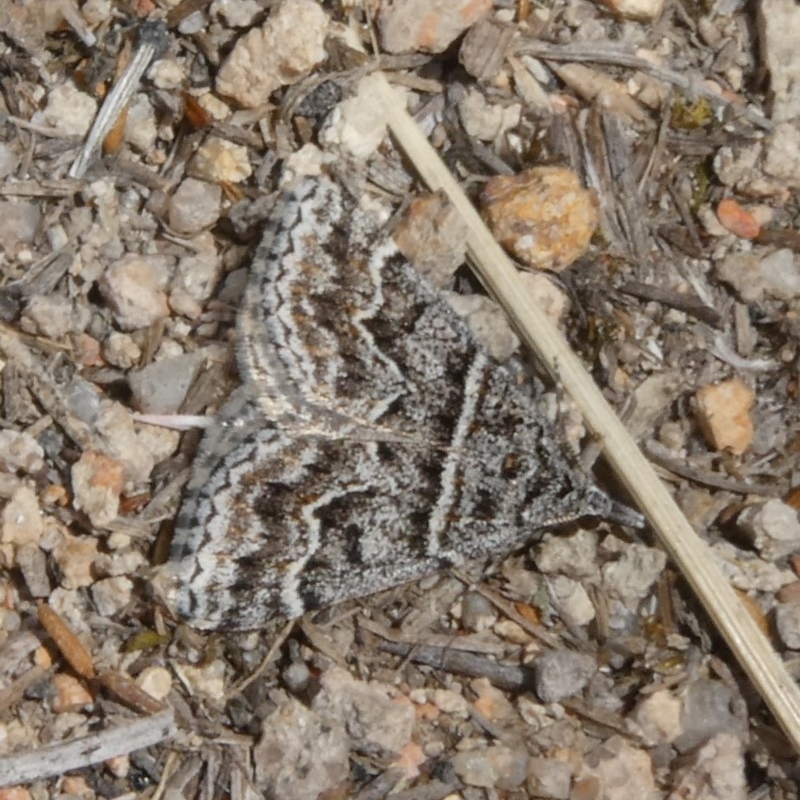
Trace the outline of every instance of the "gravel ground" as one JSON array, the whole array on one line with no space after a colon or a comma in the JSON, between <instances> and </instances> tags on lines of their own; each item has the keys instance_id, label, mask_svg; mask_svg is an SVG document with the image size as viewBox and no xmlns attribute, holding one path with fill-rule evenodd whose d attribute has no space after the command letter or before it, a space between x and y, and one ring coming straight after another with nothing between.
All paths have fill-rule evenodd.
<instances>
[{"instance_id":1,"label":"gravel ground","mask_svg":"<svg viewBox=\"0 0 800 800\"><path fill-rule=\"evenodd\" d=\"M670 0L571 1L538 8L526 0L256 1L0 0L0 356L0 565L0 800L58 797L345 798L575 798L797 798L796 756L683 581L649 534L600 523L549 534L526 550L433 577L248 634L201 633L174 619L153 589L200 436L196 415L213 414L237 384L232 329L252 254L279 187L323 170L365 195L406 254L464 317L496 358L516 371L529 363L507 321L464 266L464 228L442 197L428 194L391 142L376 104L376 70L381 68L521 270L526 285L561 328L640 444L793 675L800 673L800 415L798 408L800 110L800 12L792 0L691 4ZM553 397L570 444L586 449L583 426L564 398ZM86 147L95 118L109 120L95 147ZM127 83L131 89L111 114L107 106ZM614 487L598 462L597 480Z\"/></svg>"}]
</instances>

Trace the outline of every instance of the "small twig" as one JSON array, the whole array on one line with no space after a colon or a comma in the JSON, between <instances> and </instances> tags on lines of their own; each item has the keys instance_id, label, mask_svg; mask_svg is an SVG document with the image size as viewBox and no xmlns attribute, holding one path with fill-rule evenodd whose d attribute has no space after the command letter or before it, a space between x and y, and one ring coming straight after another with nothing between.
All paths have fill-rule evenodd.
<instances>
[{"instance_id":1,"label":"small twig","mask_svg":"<svg viewBox=\"0 0 800 800\"><path fill-rule=\"evenodd\" d=\"M27 268L24 275L21 279L8 283L0 289L3 294L18 298L26 299L36 295L49 294L66 274L73 262L75 251L70 247L66 247L50 253Z\"/></svg>"},{"instance_id":2,"label":"small twig","mask_svg":"<svg viewBox=\"0 0 800 800\"><path fill-rule=\"evenodd\" d=\"M48 668L41 665L37 665L32 667L25 672L4 689L0 690L0 714L21 700L27 690L37 683L55 669L52 667Z\"/></svg>"},{"instance_id":3,"label":"small twig","mask_svg":"<svg viewBox=\"0 0 800 800\"><path fill-rule=\"evenodd\" d=\"M33 749L0 757L0 786L23 784L81 769L116 756L126 755L136 750L152 746L175 735L174 714L171 708L149 717L121 720L116 726L90 735L52 744L37 747Z\"/></svg>"},{"instance_id":4,"label":"small twig","mask_svg":"<svg viewBox=\"0 0 800 800\"><path fill-rule=\"evenodd\" d=\"M574 352L530 295L508 258L441 159L410 116L387 82L382 82L382 110L397 141L431 190L443 190L468 225L467 255L484 285L504 309L525 343L552 375L557 372L560 383L578 406L588 426L603 443L605 457L633 499L645 513L667 551L705 607L715 625L794 746L800 752L800 691L779 657L720 570L707 544L700 539ZM651 65L636 62L636 66L647 70Z\"/></svg>"},{"instance_id":5,"label":"small twig","mask_svg":"<svg viewBox=\"0 0 800 800\"><path fill-rule=\"evenodd\" d=\"M62 15L64 19L87 47L93 47L96 43L96 38L83 16L75 0L58 0L58 4Z\"/></svg>"},{"instance_id":6,"label":"small twig","mask_svg":"<svg viewBox=\"0 0 800 800\"><path fill-rule=\"evenodd\" d=\"M211 427L215 418L210 415L163 414L149 414L134 412L131 416L133 421L150 425L167 428L172 430L183 431L194 429L205 429Z\"/></svg>"},{"instance_id":7,"label":"small twig","mask_svg":"<svg viewBox=\"0 0 800 800\"><path fill-rule=\"evenodd\" d=\"M763 486L744 481L739 481L712 474L708 472L695 468L663 453L651 442L644 442L642 446L648 458L660 467L676 475L694 482L733 493L746 495L751 494L763 496L775 496L776 488L774 484Z\"/></svg>"},{"instance_id":8,"label":"small twig","mask_svg":"<svg viewBox=\"0 0 800 800\"><path fill-rule=\"evenodd\" d=\"M480 654L487 656L504 656L508 651L508 645L494 637L490 640L483 638L477 639L472 636L459 636L430 633L426 635L426 644L433 646L439 646L451 649ZM390 629L363 615L357 619L359 627L364 629L386 641L407 644L415 644L418 637L407 634L400 630Z\"/></svg>"},{"instance_id":9,"label":"small twig","mask_svg":"<svg viewBox=\"0 0 800 800\"><path fill-rule=\"evenodd\" d=\"M667 187L671 197L679 214L692 248L693 248L695 257L700 258L704 251L693 213L690 208L687 200L674 182L670 182Z\"/></svg>"},{"instance_id":10,"label":"small twig","mask_svg":"<svg viewBox=\"0 0 800 800\"><path fill-rule=\"evenodd\" d=\"M262 661L259 665L249 676L233 686L226 692L222 699L223 705L228 703L232 698L242 692L262 675L269 665L274 659L275 655L291 632L294 627L296 620L290 620L282 629L273 643Z\"/></svg>"},{"instance_id":11,"label":"small twig","mask_svg":"<svg viewBox=\"0 0 800 800\"><path fill-rule=\"evenodd\" d=\"M166 707L163 703L157 700L141 688L130 678L118 672L106 670L99 674L98 679L99 683L114 696L117 700L133 710L143 714L149 714L153 715L161 712Z\"/></svg>"},{"instance_id":12,"label":"small twig","mask_svg":"<svg viewBox=\"0 0 800 800\"><path fill-rule=\"evenodd\" d=\"M352 800L382 800L391 794L393 791L404 779L404 771L398 768L389 768L379 775L356 794L352 796Z\"/></svg>"},{"instance_id":13,"label":"small twig","mask_svg":"<svg viewBox=\"0 0 800 800\"><path fill-rule=\"evenodd\" d=\"M161 800L167 789L167 785L170 781L176 770L176 766L179 759L178 753L173 750L168 754L162 770L159 783L151 797L150 800Z\"/></svg>"},{"instance_id":14,"label":"small twig","mask_svg":"<svg viewBox=\"0 0 800 800\"><path fill-rule=\"evenodd\" d=\"M0 196L60 198L71 197L83 189L82 182L70 179L36 179L38 180L6 181L0 186Z\"/></svg>"},{"instance_id":15,"label":"small twig","mask_svg":"<svg viewBox=\"0 0 800 800\"><path fill-rule=\"evenodd\" d=\"M67 174L72 178L82 178L93 155L114 125L119 115L136 90L143 75L153 60L159 57L166 47L167 41L167 31L162 22L144 22L139 28L138 34L139 38L138 47L128 67L110 91L97 115L80 152Z\"/></svg>"},{"instance_id":16,"label":"small twig","mask_svg":"<svg viewBox=\"0 0 800 800\"><path fill-rule=\"evenodd\" d=\"M67 133L60 129L33 123L16 116L9 114L0 113L0 121L11 123L17 127L45 137L52 138L67 139L76 138L76 134L72 133Z\"/></svg>"},{"instance_id":17,"label":"small twig","mask_svg":"<svg viewBox=\"0 0 800 800\"><path fill-rule=\"evenodd\" d=\"M685 294L666 287L634 281L629 281L620 287L620 292L645 300L658 302L669 307L677 309L706 323L715 327L719 325L721 320L719 312L707 305L696 295Z\"/></svg>"},{"instance_id":18,"label":"small twig","mask_svg":"<svg viewBox=\"0 0 800 800\"><path fill-rule=\"evenodd\" d=\"M320 629L310 621L309 614L300 619L300 627L312 646L321 653L329 658L335 664L341 668L346 670L348 666L344 657L340 650L338 650L330 638L325 637Z\"/></svg>"},{"instance_id":19,"label":"small twig","mask_svg":"<svg viewBox=\"0 0 800 800\"><path fill-rule=\"evenodd\" d=\"M628 741L642 747L646 746L646 740L640 735L636 733L621 715L605 708L600 704L589 704L579 696L572 696L562 700L561 704L569 711L574 714L583 717L596 725L625 736Z\"/></svg>"},{"instance_id":20,"label":"small twig","mask_svg":"<svg viewBox=\"0 0 800 800\"><path fill-rule=\"evenodd\" d=\"M498 594L482 584L475 585L466 573L456 568L451 568L450 573L482 595L512 621L516 623L528 633L551 649L563 649L563 640L527 619L515 609L512 603L506 600Z\"/></svg>"},{"instance_id":21,"label":"small twig","mask_svg":"<svg viewBox=\"0 0 800 800\"><path fill-rule=\"evenodd\" d=\"M422 664L446 671L474 677L484 677L493 685L500 689L518 691L532 688L534 673L532 668L520 665L508 665L500 664L490 658L471 653L426 645L416 645L393 642L385 642L380 645L380 650L407 658L414 663Z\"/></svg>"},{"instance_id":22,"label":"small twig","mask_svg":"<svg viewBox=\"0 0 800 800\"><path fill-rule=\"evenodd\" d=\"M762 229L755 239L755 243L791 249L796 253L800 253L800 231L792 229Z\"/></svg>"},{"instance_id":23,"label":"small twig","mask_svg":"<svg viewBox=\"0 0 800 800\"><path fill-rule=\"evenodd\" d=\"M734 351L728 343L721 335L717 335L712 344L710 350L716 357L739 370L746 371L766 372L775 371L781 369L782 365L773 359L750 359L744 358Z\"/></svg>"},{"instance_id":24,"label":"small twig","mask_svg":"<svg viewBox=\"0 0 800 800\"><path fill-rule=\"evenodd\" d=\"M740 114L753 125L767 131L773 130L773 123L761 114L750 108L737 106L718 93L702 84L699 80L660 66L638 56L627 46L614 43L609 46L596 43L572 43L564 45L558 45L528 39L519 43L517 52L546 60L582 62L591 62L636 69L646 73L659 80L674 85L688 94L705 98L715 105L731 109L734 114Z\"/></svg>"}]
</instances>

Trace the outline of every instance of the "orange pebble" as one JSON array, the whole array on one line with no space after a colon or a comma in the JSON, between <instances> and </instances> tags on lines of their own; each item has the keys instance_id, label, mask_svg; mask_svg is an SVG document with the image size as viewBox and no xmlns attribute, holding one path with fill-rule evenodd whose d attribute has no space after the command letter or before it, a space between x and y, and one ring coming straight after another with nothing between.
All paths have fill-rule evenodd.
<instances>
[{"instance_id":1,"label":"orange pebble","mask_svg":"<svg viewBox=\"0 0 800 800\"><path fill-rule=\"evenodd\" d=\"M423 750L416 742L410 741L404 746L397 759L393 762L392 766L397 768L402 769L407 779L412 780L420 774L419 768L425 760L425 756Z\"/></svg>"},{"instance_id":2,"label":"orange pebble","mask_svg":"<svg viewBox=\"0 0 800 800\"><path fill-rule=\"evenodd\" d=\"M717 450L728 450L735 455L741 455L749 448L754 436L754 425L750 413L755 403L755 395L752 389L737 377L719 383L702 387L695 394L697 419L702 433L709 443Z\"/></svg>"},{"instance_id":3,"label":"orange pebble","mask_svg":"<svg viewBox=\"0 0 800 800\"><path fill-rule=\"evenodd\" d=\"M725 229L744 239L753 239L760 233L760 224L753 215L733 199L725 199L720 202L717 208L717 216L720 223Z\"/></svg>"},{"instance_id":4,"label":"orange pebble","mask_svg":"<svg viewBox=\"0 0 800 800\"><path fill-rule=\"evenodd\" d=\"M0 800L32 800L32 795L26 787L17 785L0 788Z\"/></svg>"},{"instance_id":5,"label":"orange pebble","mask_svg":"<svg viewBox=\"0 0 800 800\"><path fill-rule=\"evenodd\" d=\"M93 697L86 688L76 677L63 673L58 673L52 677L52 683L56 691L55 695L52 700L52 709L54 713L63 713L79 711L93 702Z\"/></svg>"},{"instance_id":6,"label":"orange pebble","mask_svg":"<svg viewBox=\"0 0 800 800\"><path fill-rule=\"evenodd\" d=\"M79 333L73 337L73 344L75 351L75 359L86 367L102 366L105 362L101 354L100 343L94 338L84 333Z\"/></svg>"},{"instance_id":7,"label":"orange pebble","mask_svg":"<svg viewBox=\"0 0 800 800\"><path fill-rule=\"evenodd\" d=\"M61 784L61 791L70 796L86 798L93 798L95 794L85 777L74 775L64 777Z\"/></svg>"},{"instance_id":8,"label":"orange pebble","mask_svg":"<svg viewBox=\"0 0 800 800\"><path fill-rule=\"evenodd\" d=\"M415 706L415 711L416 717L420 720L429 721L438 718L440 714L440 711L436 705L432 703L424 703L419 705Z\"/></svg>"}]
</instances>

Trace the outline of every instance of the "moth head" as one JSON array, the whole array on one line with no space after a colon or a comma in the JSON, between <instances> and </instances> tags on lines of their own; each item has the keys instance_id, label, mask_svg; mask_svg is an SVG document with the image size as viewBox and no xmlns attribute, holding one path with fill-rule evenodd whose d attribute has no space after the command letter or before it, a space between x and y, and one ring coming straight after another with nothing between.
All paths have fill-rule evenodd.
<instances>
[{"instance_id":1,"label":"moth head","mask_svg":"<svg viewBox=\"0 0 800 800\"><path fill-rule=\"evenodd\" d=\"M528 523L540 528L548 528L562 526L587 518L595 518L640 529L645 523L644 517L633 509L613 499L598 487L592 484L583 484L564 494L559 498L544 496L523 512L523 517Z\"/></svg>"}]
</instances>

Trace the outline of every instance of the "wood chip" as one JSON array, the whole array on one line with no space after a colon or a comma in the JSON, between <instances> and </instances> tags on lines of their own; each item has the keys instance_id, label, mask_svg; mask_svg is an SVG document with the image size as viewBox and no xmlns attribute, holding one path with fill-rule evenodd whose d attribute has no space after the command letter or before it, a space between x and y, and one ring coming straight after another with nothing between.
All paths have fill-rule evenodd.
<instances>
[{"instance_id":1,"label":"wood chip","mask_svg":"<svg viewBox=\"0 0 800 800\"><path fill-rule=\"evenodd\" d=\"M120 720L107 729L63 742L46 745L11 755L0 757L0 787L28 783L79 769L153 745L172 737L175 733L173 709L167 709L156 715L138 719Z\"/></svg>"}]
</instances>

